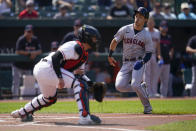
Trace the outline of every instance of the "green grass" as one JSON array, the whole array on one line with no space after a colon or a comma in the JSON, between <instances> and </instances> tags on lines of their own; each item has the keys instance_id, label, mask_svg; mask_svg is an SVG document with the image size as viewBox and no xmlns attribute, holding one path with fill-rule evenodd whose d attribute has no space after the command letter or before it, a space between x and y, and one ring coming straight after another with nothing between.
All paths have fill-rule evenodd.
<instances>
[{"instance_id":1,"label":"green grass","mask_svg":"<svg viewBox=\"0 0 196 131\"><path fill-rule=\"evenodd\" d=\"M186 120L188 121L175 122L161 125L153 126L146 128L146 129L154 131L196 131L196 125L195 127L196 123L196 120Z\"/></svg>"},{"instance_id":2,"label":"green grass","mask_svg":"<svg viewBox=\"0 0 196 131\"><path fill-rule=\"evenodd\" d=\"M143 112L143 108L140 101L138 100L121 100L119 101L104 101L103 103L99 103L95 101L90 101L90 109L92 113L131 113L136 114L141 113ZM161 100L151 100L151 102L153 109L153 114L196 114L196 100L192 99L178 100L163 100L159 99ZM78 111L75 101L60 101L55 104L49 107L43 109L38 112L40 113L77 113ZM0 114L5 113L9 113L14 110L20 108L24 106L26 102L22 102L18 101L20 102L0 102Z\"/></svg>"}]
</instances>

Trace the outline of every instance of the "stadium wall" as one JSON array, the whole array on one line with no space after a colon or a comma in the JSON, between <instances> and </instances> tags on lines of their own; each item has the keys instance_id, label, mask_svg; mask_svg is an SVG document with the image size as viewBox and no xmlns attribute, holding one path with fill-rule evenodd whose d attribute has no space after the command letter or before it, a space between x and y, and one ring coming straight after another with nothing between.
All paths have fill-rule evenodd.
<instances>
[{"instance_id":1,"label":"stadium wall","mask_svg":"<svg viewBox=\"0 0 196 131\"><path fill-rule=\"evenodd\" d=\"M38 36L39 40L41 41L43 50L44 52L48 52L50 49L50 43L53 41L61 41L64 35L70 31L72 31L73 25L74 20L22 20L12 19L9 19L5 20L1 20L0 23L0 48L15 48L15 44L18 37L23 34L25 24L30 24L34 25L34 32L36 36ZM173 41L175 50L180 52L184 51L188 38L195 34L196 34L196 21L188 20L171 20L173 21L168 21L169 28L169 32L173 37ZM127 24L132 23L132 21L128 19L105 20L99 19L84 19L83 23L95 26L99 29L103 38L103 41L101 46L100 51L104 52L105 50L104 48L109 46L111 40L112 40L113 36L120 27ZM156 26L157 28L160 22L161 21L156 21Z\"/></svg>"}]
</instances>

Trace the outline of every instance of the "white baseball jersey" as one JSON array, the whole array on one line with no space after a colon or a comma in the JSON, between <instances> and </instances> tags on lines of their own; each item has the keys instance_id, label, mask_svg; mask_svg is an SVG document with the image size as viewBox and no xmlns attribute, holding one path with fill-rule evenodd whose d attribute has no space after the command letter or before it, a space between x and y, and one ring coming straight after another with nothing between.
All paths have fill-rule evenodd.
<instances>
[{"instance_id":1,"label":"white baseball jersey","mask_svg":"<svg viewBox=\"0 0 196 131\"><path fill-rule=\"evenodd\" d=\"M133 24L128 25L124 26L118 30L117 34L115 34L114 38L117 42L118 43L123 40L123 59L127 59L139 57L143 57L146 52L154 52L154 49L152 44L152 40L150 34L144 29L136 34L134 33L134 29Z\"/></svg>"},{"instance_id":2,"label":"white baseball jersey","mask_svg":"<svg viewBox=\"0 0 196 131\"><path fill-rule=\"evenodd\" d=\"M59 51L62 53L63 57L64 60L67 61L71 61L73 62L69 64L75 64L75 63L78 59L78 63L80 59L79 60L80 55L75 51L75 47L78 43L75 41L69 41L71 42L66 42L68 43L64 44L58 48L58 52ZM55 53L53 52L49 54L46 58L52 65L52 55ZM77 68L78 69L84 70L85 68L85 63L82 64L82 65ZM69 65L67 66L71 66L73 65Z\"/></svg>"}]
</instances>

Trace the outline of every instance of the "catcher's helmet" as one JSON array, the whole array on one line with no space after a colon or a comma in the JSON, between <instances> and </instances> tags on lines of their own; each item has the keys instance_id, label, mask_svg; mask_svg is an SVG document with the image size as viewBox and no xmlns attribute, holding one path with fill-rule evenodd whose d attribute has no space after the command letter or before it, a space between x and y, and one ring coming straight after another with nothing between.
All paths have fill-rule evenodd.
<instances>
[{"instance_id":1,"label":"catcher's helmet","mask_svg":"<svg viewBox=\"0 0 196 131\"><path fill-rule=\"evenodd\" d=\"M92 50L96 50L97 47L99 42L100 42L101 38L101 36L99 32L95 27L88 25L83 25L83 26L79 28L78 35L80 42L87 43L92 47ZM92 38L95 37L97 41L95 42L93 42Z\"/></svg>"},{"instance_id":2,"label":"catcher's helmet","mask_svg":"<svg viewBox=\"0 0 196 131\"><path fill-rule=\"evenodd\" d=\"M134 13L133 17L135 17L136 13L140 13L141 14L147 19L149 18L149 13L147 9L143 7L139 7L138 9L134 11Z\"/></svg>"}]
</instances>

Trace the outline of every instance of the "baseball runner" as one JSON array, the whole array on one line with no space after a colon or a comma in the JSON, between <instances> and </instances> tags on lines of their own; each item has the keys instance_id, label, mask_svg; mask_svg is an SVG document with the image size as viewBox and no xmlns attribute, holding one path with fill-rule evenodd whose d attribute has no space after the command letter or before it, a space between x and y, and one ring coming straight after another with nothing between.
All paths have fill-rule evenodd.
<instances>
[{"instance_id":1,"label":"baseball runner","mask_svg":"<svg viewBox=\"0 0 196 131\"><path fill-rule=\"evenodd\" d=\"M144 68L145 63L146 63L150 60L153 50L153 46L152 39L149 33L143 28L145 23L147 22L149 15L149 13L146 8L142 7L139 7L138 10L135 10L134 17L135 19L133 24L131 24L124 26L118 30L117 34L115 34L114 38L111 43L110 45L110 49L108 59L109 63L113 66L115 66L116 61L115 60L112 56L112 54L116 48L117 44L121 41L123 41L123 64L120 70L117 75L115 85L117 90L121 92L131 92L132 89L136 92L140 99L144 107L144 114L150 114L152 113L152 109L148 96L146 89L146 84L144 83L141 84L143 78Z\"/></svg>"},{"instance_id":2,"label":"baseball runner","mask_svg":"<svg viewBox=\"0 0 196 131\"><path fill-rule=\"evenodd\" d=\"M88 89L88 85L93 86L97 83L92 82L84 73L85 64L88 58L88 54L87 50L91 49L95 49L101 36L100 35L97 29L93 27L88 25L83 25L79 30L79 41L71 41L66 43L59 47L57 51L50 53L47 57L43 58L40 62L35 65L33 72L36 79L39 85L42 94L36 97L22 108L18 110L13 111L11 114L12 117L17 118L21 118L22 121L33 121L33 116L32 116L35 111L53 104L57 101L57 89L68 88L72 88L74 91L74 96L76 100L78 107L80 119L79 120L79 124L98 124L102 122L99 117L90 114L89 108ZM102 101L102 99L98 99L98 101ZM98 92L96 88L97 93Z\"/></svg>"},{"instance_id":3,"label":"baseball runner","mask_svg":"<svg viewBox=\"0 0 196 131\"><path fill-rule=\"evenodd\" d=\"M146 64L144 75L144 81L145 81L148 88L149 97L160 97L160 96L157 91L158 91L157 84L158 86L158 74L159 70L157 60L157 56L159 60L160 58L161 60L160 51L160 33L158 29L154 28L154 24L155 25L153 17L150 17L147 23L147 28L146 26L145 30L148 31L152 38L153 46L155 53L152 54L151 58Z\"/></svg>"}]
</instances>

